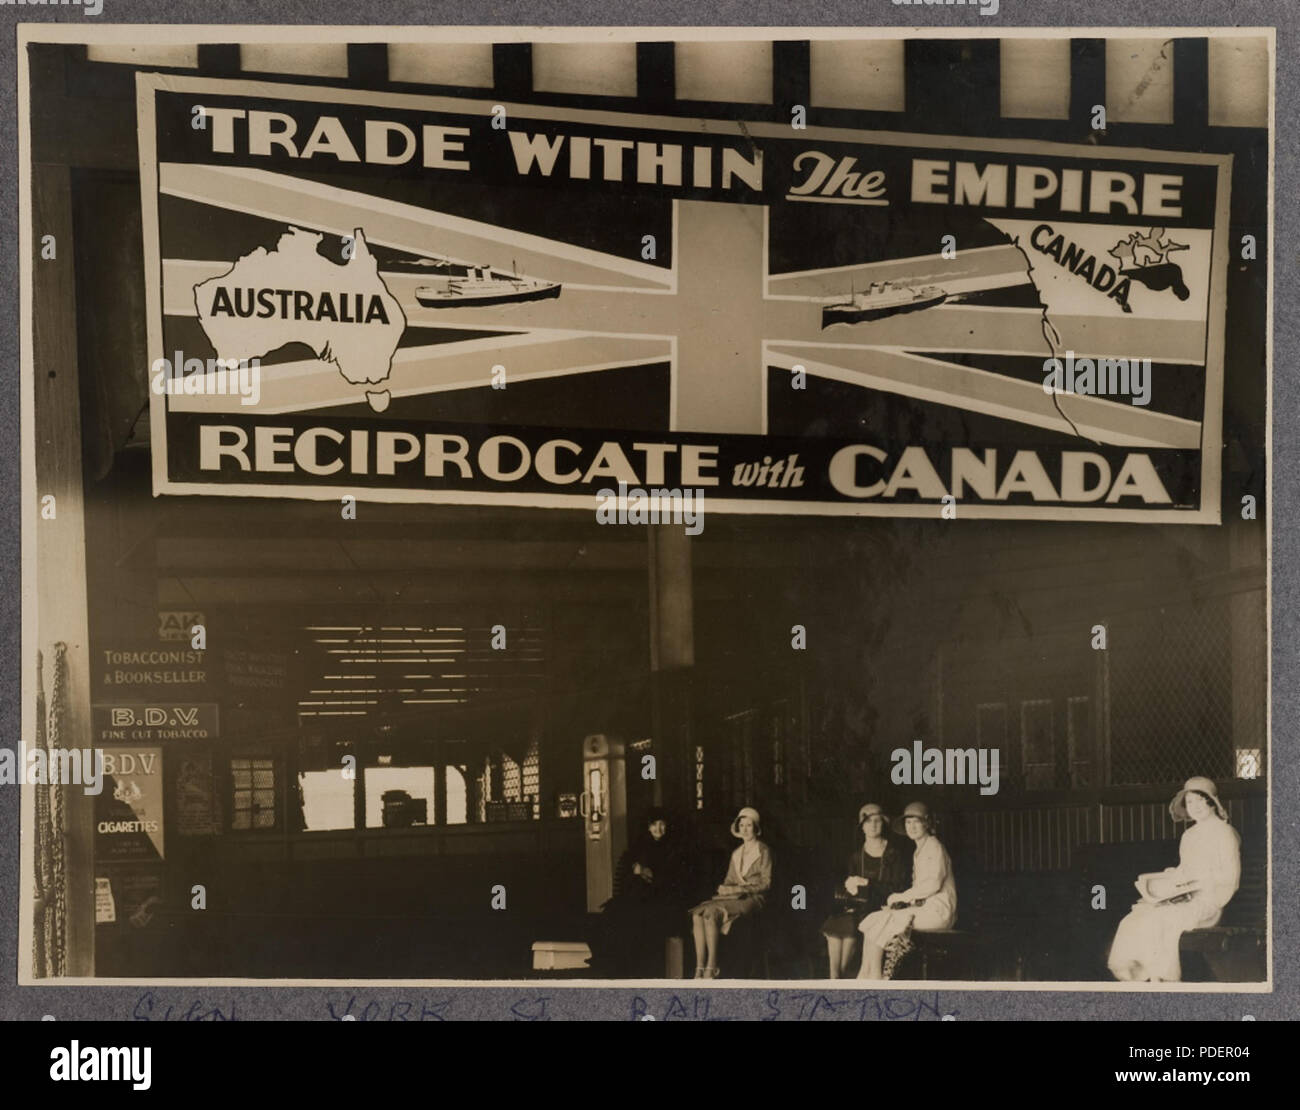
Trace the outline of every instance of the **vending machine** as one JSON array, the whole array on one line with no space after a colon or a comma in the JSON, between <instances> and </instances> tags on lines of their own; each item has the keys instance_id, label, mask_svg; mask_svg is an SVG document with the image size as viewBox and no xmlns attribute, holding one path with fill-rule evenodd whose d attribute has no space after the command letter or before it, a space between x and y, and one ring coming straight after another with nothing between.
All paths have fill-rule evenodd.
<instances>
[{"instance_id":1,"label":"vending machine","mask_svg":"<svg viewBox=\"0 0 1300 1110\"><path fill-rule=\"evenodd\" d=\"M587 912L596 912L612 896L615 869L627 842L627 805L624 744L603 735L588 735L583 742L583 788L578 802L583 819L586 849Z\"/></svg>"}]
</instances>

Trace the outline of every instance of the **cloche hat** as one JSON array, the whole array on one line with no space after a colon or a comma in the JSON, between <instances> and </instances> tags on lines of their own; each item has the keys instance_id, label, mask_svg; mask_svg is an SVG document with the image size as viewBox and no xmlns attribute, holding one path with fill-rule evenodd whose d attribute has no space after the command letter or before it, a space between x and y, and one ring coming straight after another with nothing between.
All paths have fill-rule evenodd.
<instances>
[{"instance_id":1,"label":"cloche hat","mask_svg":"<svg viewBox=\"0 0 1300 1110\"><path fill-rule=\"evenodd\" d=\"M924 821L928 830L933 831L933 818L927 805L922 802L912 802L907 805L902 813L893 823L895 831L901 834L905 832L907 817L918 817Z\"/></svg>"},{"instance_id":2,"label":"cloche hat","mask_svg":"<svg viewBox=\"0 0 1300 1110\"><path fill-rule=\"evenodd\" d=\"M1190 792L1196 792L1205 795L1219 817L1224 821L1228 820L1226 812L1217 794L1217 788L1213 780L1206 777L1198 776L1188 779L1181 790L1177 792L1171 801L1169 808L1171 815L1175 821L1186 821L1190 820L1186 807L1186 795Z\"/></svg>"},{"instance_id":3,"label":"cloche hat","mask_svg":"<svg viewBox=\"0 0 1300 1110\"><path fill-rule=\"evenodd\" d=\"M735 838L740 838L739 825L741 818L748 817L753 823L755 837L761 836L761 824L759 812L754 808L746 806L741 808L731 824L731 833Z\"/></svg>"},{"instance_id":4,"label":"cloche hat","mask_svg":"<svg viewBox=\"0 0 1300 1110\"><path fill-rule=\"evenodd\" d=\"M889 818L881 806L875 803L866 803L859 808L857 822L860 827L868 817L875 816L879 816L887 825L889 822Z\"/></svg>"}]
</instances>

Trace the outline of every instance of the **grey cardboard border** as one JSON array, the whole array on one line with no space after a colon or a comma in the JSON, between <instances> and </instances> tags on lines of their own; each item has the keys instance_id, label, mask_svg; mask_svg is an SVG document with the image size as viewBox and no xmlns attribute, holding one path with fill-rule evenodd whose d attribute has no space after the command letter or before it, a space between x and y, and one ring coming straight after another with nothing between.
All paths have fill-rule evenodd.
<instances>
[{"instance_id":1,"label":"grey cardboard border","mask_svg":"<svg viewBox=\"0 0 1300 1110\"><path fill-rule=\"evenodd\" d=\"M1273 993L1138 993L1114 989L1088 992L1033 990L856 991L829 995L841 1004L831 1010L818 1003L819 986L713 990L563 986L541 980L514 987L364 987L16 986L19 861L19 790L0 791L0 1019L11 1020L186 1020L220 1013L243 1020L327 1020L341 1016L516 1020L532 1018L626 1020L634 1016L761 1019L924 1020L947 1014L965 1020L1283 1020L1300 1015L1300 924L1292 912L1300 867L1300 766L1290 740L1300 705L1295 648L1300 600L1300 575L1288 557L1300 533L1300 514L1290 476L1300 461L1300 438L1287 434L1300 420L1296 305L1300 299L1294 267L1273 270L1272 472L1277 508L1272 513L1272 802ZM985 32L1011 27L1056 26L1076 27L1248 26L1277 28L1274 245L1287 245L1300 231L1292 198L1300 194L1297 153L1299 5L1279 0L1236 0L1228 5L1197 0L1089 0L1002 0L997 17L980 17L978 7L898 7L886 0L822 0L814 7L773 0L658 0L556 0L491 3L483 0L372 0L362 8L347 0L105 0L102 16L88 19L79 7L0 7L0 145L7 171L0 176L0 235L18 244L16 22L249 24L602 26L895 27L967 27ZM18 266L4 271L0 334L0 500L8 527L0 529L0 559L6 588L0 595L0 743L14 747L20 734L21 616Z\"/></svg>"}]
</instances>

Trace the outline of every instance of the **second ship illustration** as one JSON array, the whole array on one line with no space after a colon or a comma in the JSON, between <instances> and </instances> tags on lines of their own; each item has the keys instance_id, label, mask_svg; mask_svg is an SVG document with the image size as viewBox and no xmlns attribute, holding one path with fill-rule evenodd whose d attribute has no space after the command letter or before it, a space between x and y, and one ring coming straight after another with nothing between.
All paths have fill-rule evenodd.
<instances>
[{"instance_id":1,"label":"second ship illustration","mask_svg":"<svg viewBox=\"0 0 1300 1110\"><path fill-rule=\"evenodd\" d=\"M561 291L560 283L522 277L516 272L501 273L493 270L491 266L467 266L463 275L448 275L435 278L436 284L417 286L414 296L420 305L430 308L487 306L557 298Z\"/></svg>"},{"instance_id":2,"label":"second ship illustration","mask_svg":"<svg viewBox=\"0 0 1300 1110\"><path fill-rule=\"evenodd\" d=\"M943 303L948 295L942 288L933 285L919 286L901 284L886 280L881 282L872 282L866 291L851 291L847 301L830 303L823 306L822 329L837 323L852 324L876 320L890 316L929 308Z\"/></svg>"}]
</instances>

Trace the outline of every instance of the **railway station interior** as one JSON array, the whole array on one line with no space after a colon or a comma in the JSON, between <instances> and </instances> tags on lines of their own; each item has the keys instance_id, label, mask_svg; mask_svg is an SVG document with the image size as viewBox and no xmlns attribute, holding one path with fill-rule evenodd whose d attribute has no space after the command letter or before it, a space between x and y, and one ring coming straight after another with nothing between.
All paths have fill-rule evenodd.
<instances>
[{"instance_id":1,"label":"railway station interior","mask_svg":"<svg viewBox=\"0 0 1300 1110\"><path fill-rule=\"evenodd\" d=\"M36 270L36 400L40 488L60 497L39 575L42 706L59 696L65 729L92 733L110 702L198 705L202 734L125 745L156 752L163 829L111 855L94 824L129 803L107 797L70 815L70 934L63 972L109 977L515 979L555 973L535 966L534 943L580 941L589 929L592 825L584 741L604 736L624 753L626 796L612 803L624 836L657 804L686 845L703 898L723 875L737 808L756 806L776 863L769 929L729 974L770 979L825 978L820 922L867 800L896 813L918 797L929 803L952 858L969 946L939 955L927 977L1069 981L1105 978L1104 951L1140 861L1173 864L1177 837L1168 798L1192 774L1213 777L1242 841L1243 885L1224 922L1239 930L1212 959L1188 960L1188 978L1262 978L1267 828L1266 512L1243 520L1242 495L1263 496L1264 313L1229 318L1222 526L708 514L698 537L671 526L600 526L590 512L361 502L348 519L336 501L152 495L139 182L130 134L135 129L134 71L150 63L91 60L83 48L42 46L30 54L36 101L70 121L61 141L34 150L34 222L73 264ZM890 753L918 742L934 748L999 748L1002 780L994 797L968 785L895 785ZM1205 142L1238 153L1232 224L1262 226L1263 194L1242 168L1259 143L1259 128L1204 128ZM511 401L562 427L562 387L523 382ZM934 108L929 129L1001 133L998 117ZM922 77L964 49L956 39L907 53ZM200 48L200 72L239 75L227 49ZM497 50L502 89L518 86L520 53ZM96 879L114 890L114 919L94 921ZM1247 298L1263 269L1230 273L1229 298ZM1070 56L1079 81L1096 81L1095 46ZM372 81L373 51L351 51L354 81ZM780 43L776 58L800 79L798 44ZM1128 141L1156 140L1157 125L1132 123ZM1097 883L1113 891L1107 911L1089 908ZM922 127L915 99L892 126ZM1005 133L1047 136L1021 120ZM791 906L795 884L807 889L806 909ZM201 622L205 646L193 650L189 630ZM663 54L640 52L643 77Z\"/></svg>"}]
</instances>

